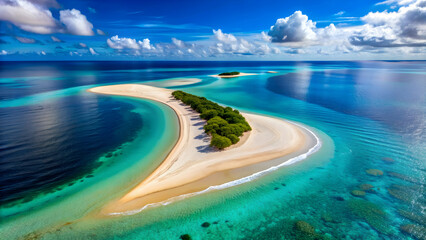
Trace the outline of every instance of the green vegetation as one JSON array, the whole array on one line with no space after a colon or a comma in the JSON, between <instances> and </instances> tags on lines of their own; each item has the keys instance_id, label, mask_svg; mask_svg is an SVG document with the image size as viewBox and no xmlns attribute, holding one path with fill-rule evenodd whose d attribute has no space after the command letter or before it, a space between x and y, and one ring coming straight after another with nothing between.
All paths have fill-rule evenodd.
<instances>
[{"instance_id":1,"label":"green vegetation","mask_svg":"<svg viewBox=\"0 0 426 240\"><path fill-rule=\"evenodd\" d=\"M188 234L184 234L180 236L180 239L185 240L191 240L192 239L190 235Z\"/></svg>"},{"instance_id":2,"label":"green vegetation","mask_svg":"<svg viewBox=\"0 0 426 240\"><path fill-rule=\"evenodd\" d=\"M236 71L232 72L227 72L221 73L217 76L225 76L238 75L241 73L239 72Z\"/></svg>"},{"instance_id":3,"label":"green vegetation","mask_svg":"<svg viewBox=\"0 0 426 240\"><path fill-rule=\"evenodd\" d=\"M181 91L174 91L172 94L176 99L181 100L184 104L189 105L193 109L199 113L201 118L207 120L207 123L204 127L204 132L212 136L210 145L219 149L223 149L232 145L238 142L243 133L251 130L250 126L243 116L238 111L228 107L223 107L218 104L208 100L204 97L200 97Z\"/></svg>"}]
</instances>

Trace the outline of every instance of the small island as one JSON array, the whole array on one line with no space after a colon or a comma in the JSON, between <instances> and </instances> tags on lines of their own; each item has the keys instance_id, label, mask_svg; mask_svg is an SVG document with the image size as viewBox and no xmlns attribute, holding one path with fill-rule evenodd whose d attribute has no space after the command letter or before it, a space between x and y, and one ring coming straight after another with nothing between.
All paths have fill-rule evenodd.
<instances>
[{"instance_id":1,"label":"small island","mask_svg":"<svg viewBox=\"0 0 426 240\"><path fill-rule=\"evenodd\" d=\"M231 76L240 75L240 72L236 71L232 71L234 72L224 72L217 75L221 76Z\"/></svg>"},{"instance_id":2,"label":"small island","mask_svg":"<svg viewBox=\"0 0 426 240\"><path fill-rule=\"evenodd\" d=\"M119 84L121 85L100 86L87 90L94 93L117 95L149 99L165 104L173 110L177 117L179 137L174 145L154 171L144 178L141 182L119 199L113 200L102 208L101 212L102 216L135 214L147 208L157 206L166 205L171 202L217 189L228 188L253 179L281 166L287 165L302 160L317 150L321 145L319 139L310 131L303 127L281 119L250 113L243 113L229 107L224 107L205 98L189 94L184 92L138 84ZM278 165L272 160L280 158Z\"/></svg>"},{"instance_id":3,"label":"small island","mask_svg":"<svg viewBox=\"0 0 426 240\"><path fill-rule=\"evenodd\" d=\"M226 78L232 78L245 76L258 75L254 73L244 73L236 71L231 71L233 72L225 72L218 74L214 75L210 75L211 77Z\"/></svg>"},{"instance_id":4,"label":"small island","mask_svg":"<svg viewBox=\"0 0 426 240\"><path fill-rule=\"evenodd\" d=\"M207 120L207 124L203 127L206 134L211 135L211 141L210 145L219 149L223 149L239 142L240 138L243 134L243 133L251 130L250 126L244 117L240 114L238 110L235 110L230 107L223 107L203 97L199 97L182 91L174 91L172 94L175 98L190 106L194 110L200 114L200 118Z\"/></svg>"}]
</instances>

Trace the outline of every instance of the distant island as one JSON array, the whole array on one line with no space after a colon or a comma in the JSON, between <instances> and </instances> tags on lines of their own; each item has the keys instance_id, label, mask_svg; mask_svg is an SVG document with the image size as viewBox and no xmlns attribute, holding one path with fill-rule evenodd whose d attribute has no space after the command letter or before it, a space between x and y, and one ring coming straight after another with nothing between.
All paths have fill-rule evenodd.
<instances>
[{"instance_id":1,"label":"distant island","mask_svg":"<svg viewBox=\"0 0 426 240\"><path fill-rule=\"evenodd\" d=\"M222 76L233 76L238 75L241 73L237 71L233 71L235 72L224 72L217 75Z\"/></svg>"},{"instance_id":2,"label":"distant island","mask_svg":"<svg viewBox=\"0 0 426 240\"><path fill-rule=\"evenodd\" d=\"M213 77L226 78L232 78L245 76L256 75L258 74L252 73L244 73L236 71L231 71L233 72L224 72L219 74L213 75L209 75Z\"/></svg>"},{"instance_id":3,"label":"distant island","mask_svg":"<svg viewBox=\"0 0 426 240\"><path fill-rule=\"evenodd\" d=\"M185 104L191 106L192 109L200 113L200 118L207 120L207 124L203 127L206 134L208 134L212 136L210 145L219 149L223 149L239 142L240 138L243 134L243 133L251 130L250 126L244 117L240 114L238 110L235 110L230 107L223 107L203 97L199 97L182 91L174 91L172 94L175 98L181 101ZM239 72L231 72L235 73L239 74Z\"/></svg>"}]
</instances>

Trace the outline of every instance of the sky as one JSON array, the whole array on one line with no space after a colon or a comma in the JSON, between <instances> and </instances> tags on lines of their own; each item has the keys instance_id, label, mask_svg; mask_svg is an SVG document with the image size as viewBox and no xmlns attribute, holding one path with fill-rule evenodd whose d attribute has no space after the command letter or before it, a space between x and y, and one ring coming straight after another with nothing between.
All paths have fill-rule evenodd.
<instances>
[{"instance_id":1,"label":"sky","mask_svg":"<svg viewBox=\"0 0 426 240\"><path fill-rule=\"evenodd\" d=\"M353 1L331 0L326 1L310 0L289 1L285 0L183 0L179 1L115 0L0 0L0 60L198 60L343 60L426 60L426 0L391 0L377 1L361 0Z\"/></svg>"}]
</instances>

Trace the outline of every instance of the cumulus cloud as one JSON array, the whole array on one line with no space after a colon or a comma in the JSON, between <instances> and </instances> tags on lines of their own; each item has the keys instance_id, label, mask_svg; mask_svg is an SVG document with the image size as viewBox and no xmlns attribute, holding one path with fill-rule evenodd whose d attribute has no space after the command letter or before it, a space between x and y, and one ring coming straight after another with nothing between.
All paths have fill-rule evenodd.
<instances>
[{"instance_id":1,"label":"cumulus cloud","mask_svg":"<svg viewBox=\"0 0 426 240\"><path fill-rule=\"evenodd\" d=\"M277 43L284 43L301 42L312 41L316 39L316 35L315 30L316 28L315 23L308 19L308 16L301 13L301 11L295 11L291 16L284 18L277 19L276 23L270 27L268 34L271 37L271 41Z\"/></svg>"},{"instance_id":2,"label":"cumulus cloud","mask_svg":"<svg viewBox=\"0 0 426 240\"><path fill-rule=\"evenodd\" d=\"M315 46L324 46L349 45L348 37L353 31L353 29L347 28L338 28L332 23L324 28L317 28L316 23L309 19L307 15L305 15L300 11L295 11L293 14L285 18L278 19L274 25L270 27L268 34L262 32L262 38L266 41L279 44L283 46L290 47L290 49L285 50L286 53L297 54L304 53L307 51L296 51L297 48L307 48ZM336 14L334 14L339 16L344 14L344 12L340 12Z\"/></svg>"},{"instance_id":3,"label":"cumulus cloud","mask_svg":"<svg viewBox=\"0 0 426 240\"><path fill-rule=\"evenodd\" d=\"M386 11L380 12L371 12L361 18L366 24L362 26L359 30L354 32L350 39L353 44L361 46L363 45L377 47L387 47L410 46L426 46L426 0L418 0L406 6L402 6L396 11L390 12Z\"/></svg>"},{"instance_id":4,"label":"cumulus cloud","mask_svg":"<svg viewBox=\"0 0 426 240\"><path fill-rule=\"evenodd\" d=\"M153 45L150 44L150 40L148 38L144 38L146 39L143 39L143 41L138 41L138 43L142 48L143 49L151 50L154 49Z\"/></svg>"},{"instance_id":5,"label":"cumulus cloud","mask_svg":"<svg viewBox=\"0 0 426 240\"><path fill-rule=\"evenodd\" d=\"M55 7L59 7L56 1L52 0L0 0L0 21L7 21L12 23L19 28L25 31L40 34L63 33L67 33L77 35L92 35L94 34L92 30L93 26L87 19L87 18L76 9L60 11L60 19L59 21L53 17L52 13L48 8Z\"/></svg>"},{"instance_id":6,"label":"cumulus cloud","mask_svg":"<svg viewBox=\"0 0 426 240\"><path fill-rule=\"evenodd\" d=\"M223 33L221 29L213 30L214 37L218 40L218 43L214 46L210 48L214 53L219 54L228 54L251 55L260 55L274 53L279 53L279 49L275 47L271 47L267 44L263 42L262 43L254 41L249 41L245 39L239 38L236 37L232 34Z\"/></svg>"},{"instance_id":7,"label":"cumulus cloud","mask_svg":"<svg viewBox=\"0 0 426 240\"><path fill-rule=\"evenodd\" d=\"M197 46L194 44L185 42L176 38L171 38L172 42L170 43L162 43L156 44L154 48L153 47L149 53L153 56L157 56L172 57L174 56L181 57L189 55L194 56L194 55L198 55L202 47L201 46Z\"/></svg>"},{"instance_id":8,"label":"cumulus cloud","mask_svg":"<svg viewBox=\"0 0 426 240\"><path fill-rule=\"evenodd\" d=\"M140 45L137 43L136 39L126 38L119 38L118 35L116 35L112 37L108 39L107 38L107 43L110 48L117 49L140 49Z\"/></svg>"},{"instance_id":9,"label":"cumulus cloud","mask_svg":"<svg viewBox=\"0 0 426 240\"><path fill-rule=\"evenodd\" d=\"M393 4L398 6L396 10L392 11L387 10L379 12L371 12L360 18L364 23L360 25L346 27L331 25L319 29L307 16L298 11L288 17L278 19L275 24L271 27L267 35L263 32L262 39L285 46L292 47L282 52L293 53L300 53L295 48L304 49L306 53L310 52L314 52L322 55L335 53L344 54L352 52L361 52L382 53L391 51L380 51L377 49L408 48L418 47L423 52L426 45L426 0L397 0L383 2L380 4ZM410 54L412 51L405 50Z\"/></svg>"},{"instance_id":10,"label":"cumulus cloud","mask_svg":"<svg viewBox=\"0 0 426 240\"><path fill-rule=\"evenodd\" d=\"M107 40L107 44L110 48L114 49L119 53L130 55L143 55L149 57L175 57L179 58L187 56L196 57L214 57L220 55L256 55L275 54L281 51L277 48L264 41L256 41L237 37L229 33L224 33L219 29L217 30L213 30L213 35L211 39L195 43L186 42L176 38L172 38L170 43L160 43L153 45L147 38L142 41L136 39L114 36L108 39Z\"/></svg>"},{"instance_id":11,"label":"cumulus cloud","mask_svg":"<svg viewBox=\"0 0 426 240\"><path fill-rule=\"evenodd\" d=\"M234 35L230 34L223 33L221 29L217 29L219 30L213 30L213 35L214 33L215 38L221 42L228 43L233 43L237 42L237 38Z\"/></svg>"},{"instance_id":12,"label":"cumulus cloud","mask_svg":"<svg viewBox=\"0 0 426 240\"><path fill-rule=\"evenodd\" d=\"M316 30L316 34L320 36L322 38L335 38L337 33L340 31L335 27L335 25L333 23L328 26L323 28L319 28Z\"/></svg>"},{"instance_id":13,"label":"cumulus cloud","mask_svg":"<svg viewBox=\"0 0 426 240\"><path fill-rule=\"evenodd\" d=\"M79 10L73 9L71 10L64 10L60 11L60 20L65 26L67 32L74 35L90 36L94 35L93 29L93 25L87 20L86 16L82 14Z\"/></svg>"},{"instance_id":14,"label":"cumulus cloud","mask_svg":"<svg viewBox=\"0 0 426 240\"><path fill-rule=\"evenodd\" d=\"M263 31L261 33L261 39L267 42L271 41L271 37L266 33Z\"/></svg>"},{"instance_id":15,"label":"cumulus cloud","mask_svg":"<svg viewBox=\"0 0 426 240\"><path fill-rule=\"evenodd\" d=\"M199 47L192 43L188 43L183 41L176 38L172 38L172 42L175 47L181 49L182 49L188 53L195 53L197 49L195 48ZM170 46L166 46L166 48L173 48ZM163 47L165 47L164 45Z\"/></svg>"},{"instance_id":16,"label":"cumulus cloud","mask_svg":"<svg viewBox=\"0 0 426 240\"><path fill-rule=\"evenodd\" d=\"M178 47L183 48L181 47L185 47L185 45L183 41L175 38L172 38L172 42Z\"/></svg>"},{"instance_id":17,"label":"cumulus cloud","mask_svg":"<svg viewBox=\"0 0 426 240\"><path fill-rule=\"evenodd\" d=\"M331 24L325 27L317 27L315 22L311 20L300 11L296 11L288 17L277 19L274 25L270 27L269 31L254 35L240 36L229 33L224 33L221 29L213 30L213 35L205 40L193 42L186 42L173 37L169 43L160 43L152 44L148 38L141 40L124 37L114 36L107 39L107 45L117 53L127 55L162 56L167 57L178 56L211 57L236 55L237 56L249 55L286 54L304 54L329 55L367 52L372 53L382 53L390 51L384 48L395 49L409 53L413 52L413 47L421 47L415 51L425 51L426 29L425 11L426 0L414 0L409 3L405 1L394 2L400 6L394 11L371 12L360 19L365 23L348 27ZM345 12L339 12L334 16L341 16ZM88 29L93 32L93 26L89 25ZM102 34L98 28L96 34ZM89 47L88 52L92 53Z\"/></svg>"},{"instance_id":18,"label":"cumulus cloud","mask_svg":"<svg viewBox=\"0 0 426 240\"><path fill-rule=\"evenodd\" d=\"M146 38L142 40L143 41L130 38L124 38L126 37L121 38L117 35L107 39L107 44L110 48L118 50L119 52L123 52L127 54L135 55L139 55L143 52L149 51L148 52L156 51L156 48L151 44L149 39L147 38Z\"/></svg>"},{"instance_id":19,"label":"cumulus cloud","mask_svg":"<svg viewBox=\"0 0 426 240\"><path fill-rule=\"evenodd\" d=\"M349 39L351 43L352 44L356 46L366 46L378 48L382 48L403 47L422 47L426 46L426 43L400 43L393 39L388 39L385 37L372 37L366 38L368 37L351 36Z\"/></svg>"},{"instance_id":20,"label":"cumulus cloud","mask_svg":"<svg viewBox=\"0 0 426 240\"><path fill-rule=\"evenodd\" d=\"M58 27L58 22L53 18L52 14L49 10L25 0L0 0L0 20L12 22L14 24L18 27L26 31L42 34L48 34L54 32Z\"/></svg>"}]
</instances>

